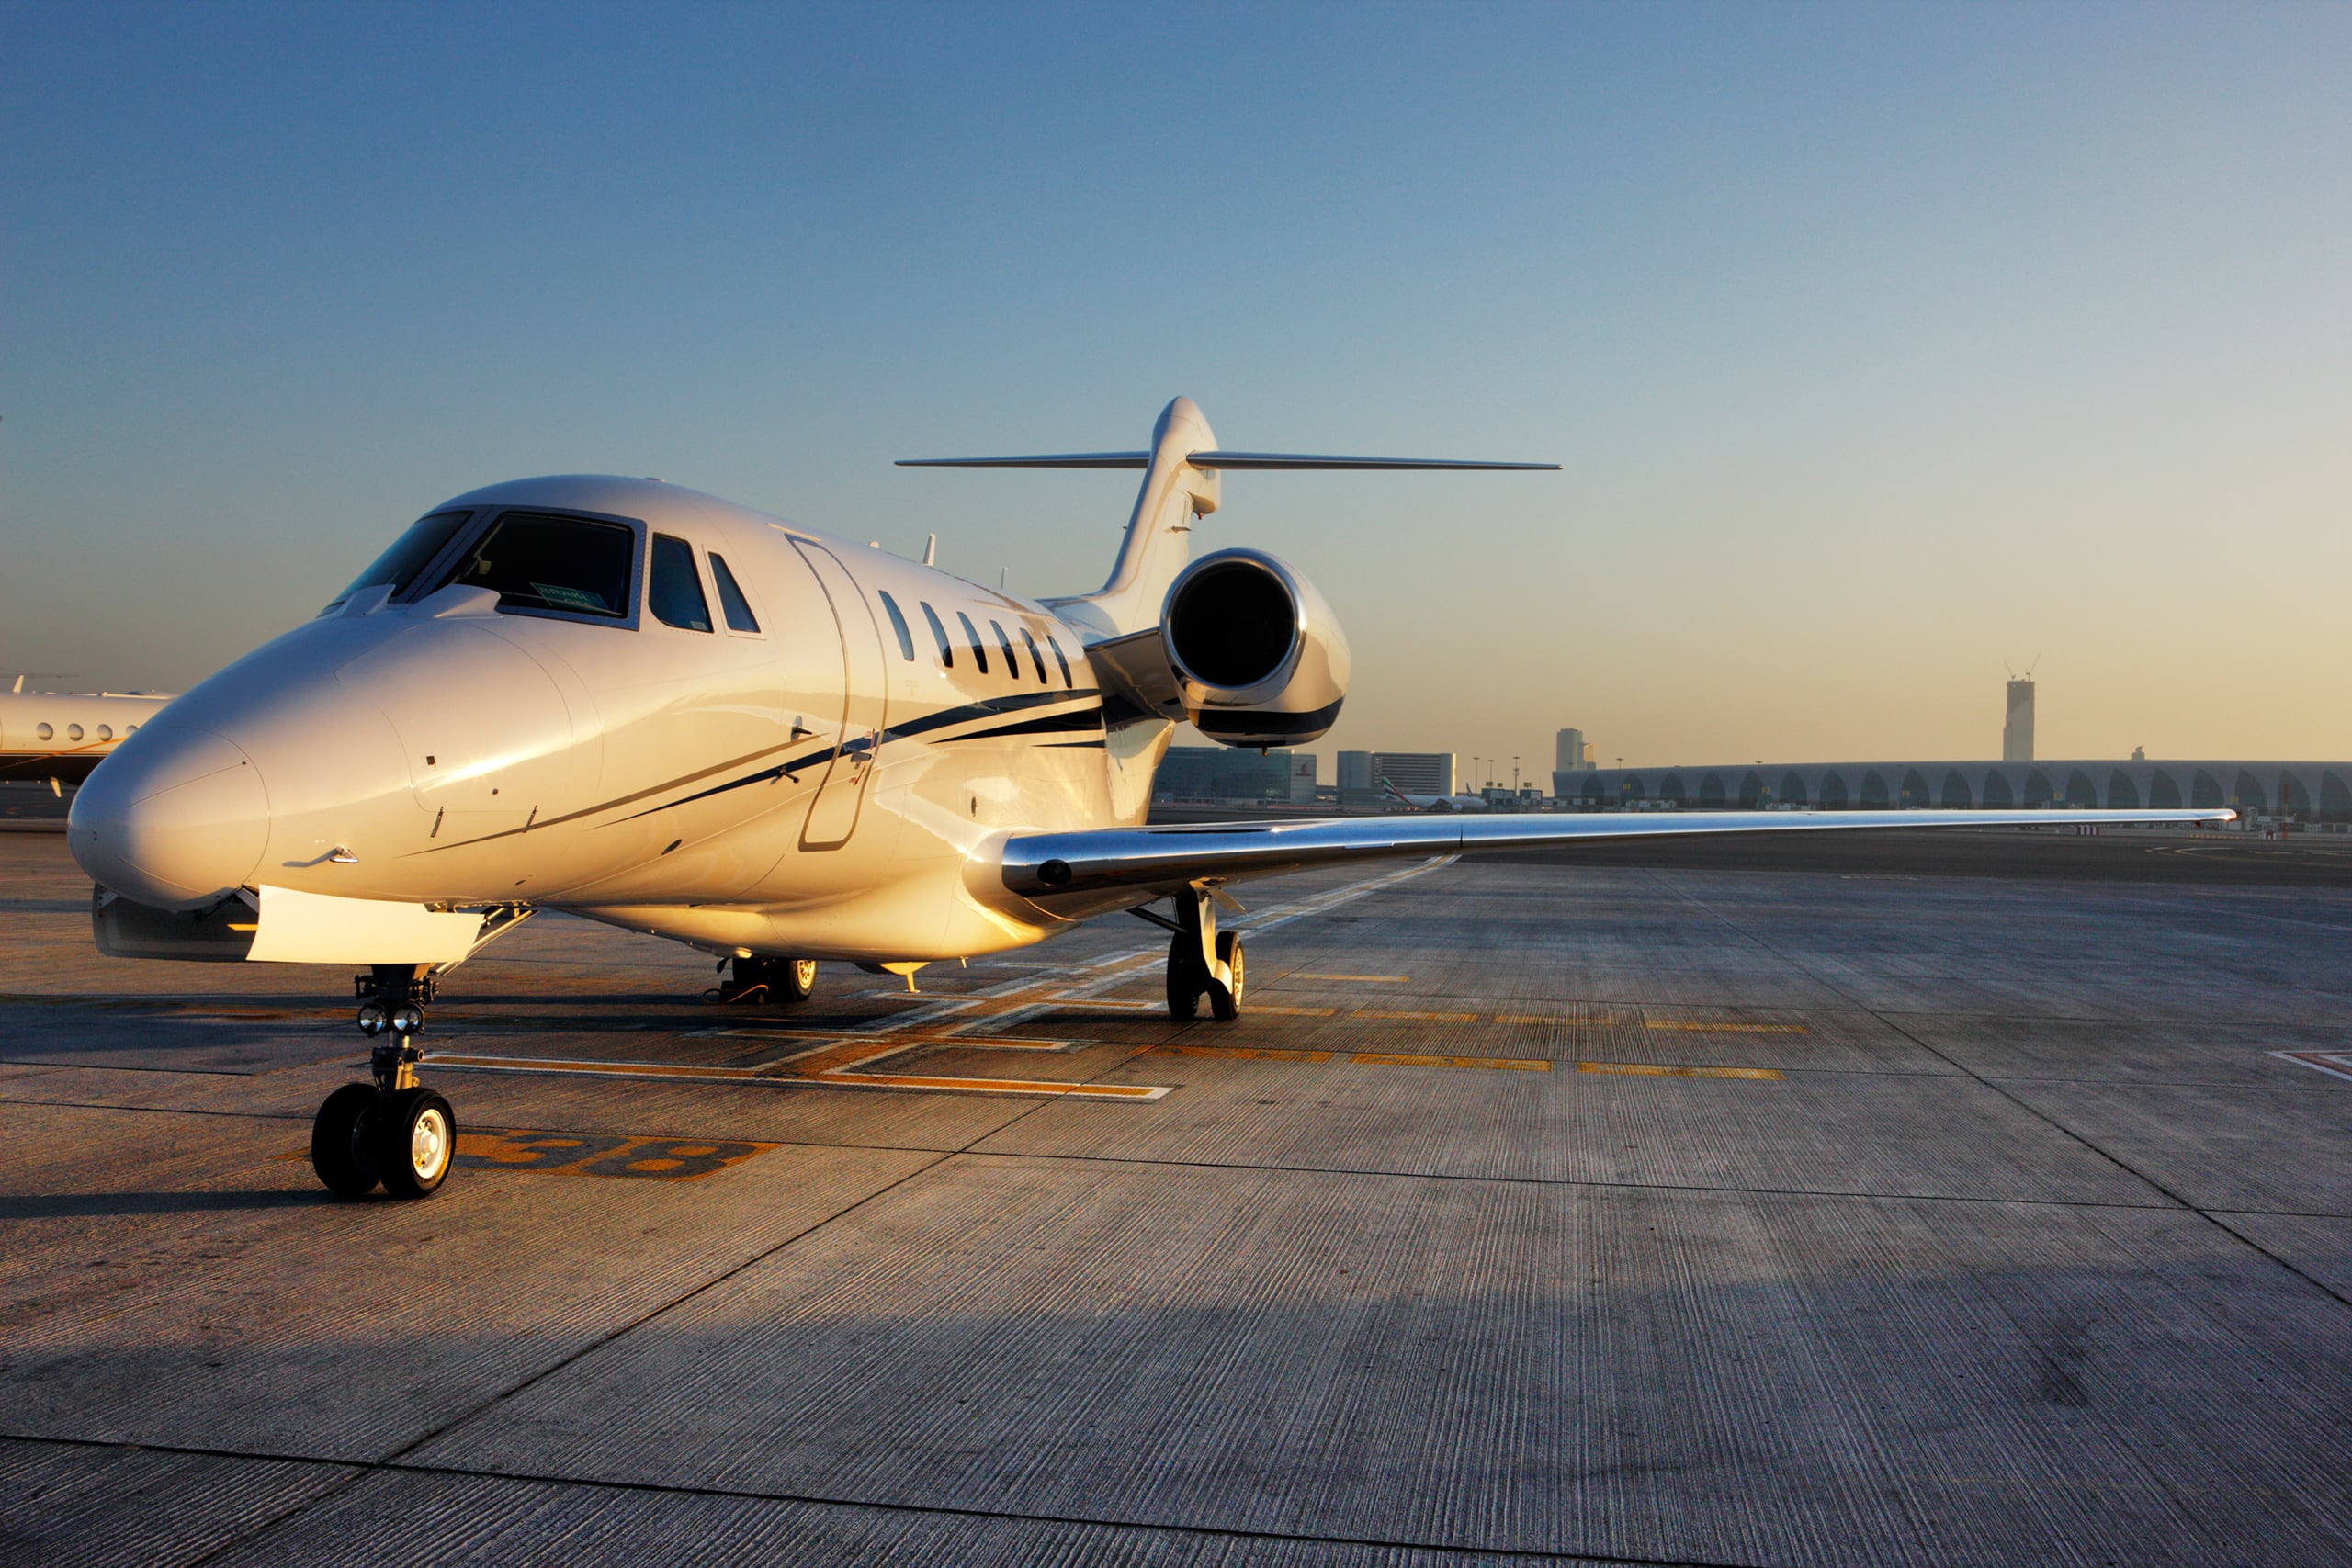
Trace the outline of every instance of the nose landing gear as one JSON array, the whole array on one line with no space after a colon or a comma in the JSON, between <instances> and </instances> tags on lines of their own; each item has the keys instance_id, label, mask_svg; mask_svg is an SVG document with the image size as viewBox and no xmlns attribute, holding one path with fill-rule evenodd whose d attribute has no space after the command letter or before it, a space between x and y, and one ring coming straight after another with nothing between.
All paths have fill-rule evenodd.
<instances>
[{"instance_id":1,"label":"nose landing gear","mask_svg":"<svg viewBox=\"0 0 2352 1568\"><path fill-rule=\"evenodd\" d=\"M438 1189L454 1159L457 1131L454 1112L444 1096L417 1083L415 1068L422 1055L413 1038L424 1027L424 1009L435 998L435 984L420 965L379 965L356 981L360 1031L377 1042L369 1056L373 1083L345 1085L328 1097L314 1118L311 1162L322 1183L339 1197L357 1200L381 1184L389 1196L420 1199Z\"/></svg>"}]
</instances>

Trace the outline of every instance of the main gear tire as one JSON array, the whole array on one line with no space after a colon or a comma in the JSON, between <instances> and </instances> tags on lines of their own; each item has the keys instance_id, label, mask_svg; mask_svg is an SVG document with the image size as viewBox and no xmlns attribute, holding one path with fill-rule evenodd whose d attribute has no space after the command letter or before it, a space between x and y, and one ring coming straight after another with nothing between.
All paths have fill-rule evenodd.
<instances>
[{"instance_id":1,"label":"main gear tire","mask_svg":"<svg viewBox=\"0 0 2352 1568\"><path fill-rule=\"evenodd\" d=\"M1198 1017L1200 997L1209 982L1198 956L1198 938L1182 931L1172 937L1167 969L1167 1002L1170 1019L1187 1022Z\"/></svg>"},{"instance_id":2,"label":"main gear tire","mask_svg":"<svg viewBox=\"0 0 2352 1568\"><path fill-rule=\"evenodd\" d=\"M813 993L817 976L817 961L813 959L786 958L768 961L768 998L771 1002L790 1005L807 1001Z\"/></svg>"},{"instance_id":3,"label":"main gear tire","mask_svg":"<svg viewBox=\"0 0 2352 1568\"><path fill-rule=\"evenodd\" d=\"M1229 984L1209 977L1207 984L1213 1015L1218 1021L1231 1021L1238 1016L1244 990L1245 966L1243 946L1238 932L1218 932L1216 944L1219 962L1227 967Z\"/></svg>"}]
</instances>

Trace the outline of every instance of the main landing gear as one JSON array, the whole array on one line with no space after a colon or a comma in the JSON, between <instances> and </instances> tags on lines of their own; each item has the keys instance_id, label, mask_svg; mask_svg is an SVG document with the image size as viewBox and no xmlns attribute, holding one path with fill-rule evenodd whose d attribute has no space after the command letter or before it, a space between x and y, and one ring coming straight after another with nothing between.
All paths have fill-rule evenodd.
<instances>
[{"instance_id":1,"label":"main landing gear","mask_svg":"<svg viewBox=\"0 0 2352 1568\"><path fill-rule=\"evenodd\" d=\"M1228 1022L1238 1016L1245 984L1245 958L1238 933L1216 931L1216 906L1208 891L1196 886L1174 897L1178 918L1172 921L1152 919L1173 929L1167 972L1167 998L1170 1015L1180 1021L1196 1019L1201 995L1207 994L1214 1019Z\"/></svg>"},{"instance_id":2,"label":"main landing gear","mask_svg":"<svg viewBox=\"0 0 2352 1568\"><path fill-rule=\"evenodd\" d=\"M721 969L728 971L714 992L706 992L707 998L724 1003L769 1004L799 1004L812 996L817 972L816 959L736 957L722 961Z\"/></svg>"},{"instance_id":3,"label":"main landing gear","mask_svg":"<svg viewBox=\"0 0 2352 1568\"><path fill-rule=\"evenodd\" d=\"M421 1199L436 1190L447 1177L456 1153L457 1125L449 1102L439 1093L416 1082L415 1067L422 1055L413 1038L424 1028L424 1008L434 999L435 986L421 965L379 965L356 980L359 1030L376 1043L369 1057L373 1083L345 1085L326 1098L314 1119L311 1153L313 1168L322 1183L340 1198L361 1199L380 1184L390 1197Z\"/></svg>"}]
</instances>

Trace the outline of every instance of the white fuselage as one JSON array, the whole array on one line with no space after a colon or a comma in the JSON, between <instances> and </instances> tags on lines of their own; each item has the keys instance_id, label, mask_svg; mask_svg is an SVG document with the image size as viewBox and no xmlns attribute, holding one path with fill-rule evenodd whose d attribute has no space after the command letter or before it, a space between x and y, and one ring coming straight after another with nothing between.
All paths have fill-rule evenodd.
<instances>
[{"instance_id":1,"label":"white fuselage","mask_svg":"<svg viewBox=\"0 0 2352 1568\"><path fill-rule=\"evenodd\" d=\"M632 613L625 619L519 609L479 587L365 588L193 688L94 774L74 808L73 851L101 885L150 905L186 908L258 884L343 897L475 908L514 902L564 908L716 951L887 962L967 956L1034 942L1062 923L968 868L993 863L981 848L1008 834L1138 824L1170 725L1140 714L1107 719L1080 629L1051 608L671 485L604 478L560 478L494 486L447 503L484 520L518 506L626 524L636 535ZM691 547L709 630L663 624L646 599L656 537ZM714 556L740 587L757 630L729 626Z\"/></svg>"}]
</instances>

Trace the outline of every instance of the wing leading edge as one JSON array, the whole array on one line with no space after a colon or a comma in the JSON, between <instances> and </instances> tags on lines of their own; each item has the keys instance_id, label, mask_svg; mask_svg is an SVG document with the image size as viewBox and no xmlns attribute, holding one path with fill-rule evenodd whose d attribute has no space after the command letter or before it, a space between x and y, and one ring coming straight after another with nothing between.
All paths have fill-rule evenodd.
<instances>
[{"instance_id":1,"label":"wing leading edge","mask_svg":"<svg viewBox=\"0 0 2352 1568\"><path fill-rule=\"evenodd\" d=\"M1058 910L1067 905L1108 908L1203 883L1234 882L1350 862L1473 852L1485 849L1560 846L1614 839L1710 836L1718 834L2015 826L2048 827L2219 823L2235 818L2232 810L2036 809L1766 812L1747 811L1485 817L1422 815L1103 829L1010 837L1002 845L1001 874L1007 889Z\"/></svg>"}]
</instances>

